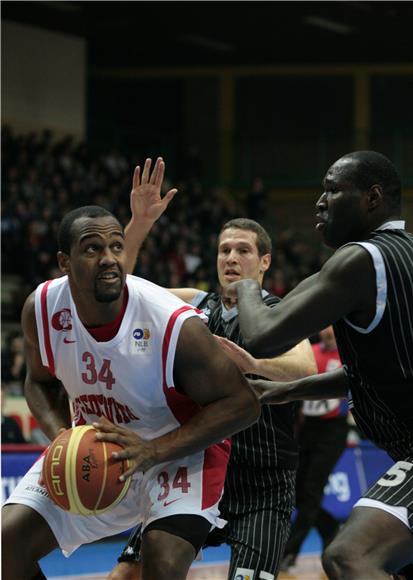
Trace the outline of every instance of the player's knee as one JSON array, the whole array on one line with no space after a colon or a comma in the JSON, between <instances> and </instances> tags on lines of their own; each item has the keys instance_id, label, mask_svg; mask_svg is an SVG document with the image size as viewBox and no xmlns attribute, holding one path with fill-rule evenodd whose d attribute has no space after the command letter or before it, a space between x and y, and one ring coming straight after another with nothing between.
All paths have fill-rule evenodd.
<instances>
[{"instance_id":1,"label":"player's knee","mask_svg":"<svg viewBox=\"0 0 413 580\"><path fill-rule=\"evenodd\" d=\"M324 570L329 578L342 578L346 576L344 575L352 570L355 562L354 552L350 546L343 542L339 541L333 541L325 550L322 555L322 562Z\"/></svg>"}]
</instances>

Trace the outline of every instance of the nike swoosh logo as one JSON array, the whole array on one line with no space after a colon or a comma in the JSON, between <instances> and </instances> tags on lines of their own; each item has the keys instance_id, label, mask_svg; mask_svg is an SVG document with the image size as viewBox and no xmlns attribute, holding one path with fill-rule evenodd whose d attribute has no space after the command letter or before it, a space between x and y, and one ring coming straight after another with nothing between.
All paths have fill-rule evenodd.
<instances>
[{"instance_id":1,"label":"nike swoosh logo","mask_svg":"<svg viewBox=\"0 0 413 580\"><path fill-rule=\"evenodd\" d=\"M70 340L65 337L63 340L63 341L65 344L74 343L77 341L75 340Z\"/></svg>"},{"instance_id":2,"label":"nike swoosh logo","mask_svg":"<svg viewBox=\"0 0 413 580\"><path fill-rule=\"evenodd\" d=\"M173 503L177 501L179 501L184 498L178 498L176 499L168 501L165 501L163 505L165 507L166 507Z\"/></svg>"}]
</instances>

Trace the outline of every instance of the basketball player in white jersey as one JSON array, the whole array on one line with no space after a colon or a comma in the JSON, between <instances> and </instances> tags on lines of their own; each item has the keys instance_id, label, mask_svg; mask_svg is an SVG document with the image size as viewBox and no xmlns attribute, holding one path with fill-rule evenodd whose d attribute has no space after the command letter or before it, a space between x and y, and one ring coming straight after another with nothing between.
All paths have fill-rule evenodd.
<instances>
[{"instance_id":1,"label":"basketball player in white jersey","mask_svg":"<svg viewBox=\"0 0 413 580\"><path fill-rule=\"evenodd\" d=\"M43 458L38 460L15 489L3 508L3 577L9 580L39 580L45 578L37 562L58 546L68 555L81 545L129 529L141 521L145 530L142 546L143 580L184 579L195 556L213 526L221 527L224 523L219 517L218 503L221 497L230 447L227 437L253 423L259 416L260 406L243 375L217 344L196 310L152 283L127 275L123 228L110 212L97 206L86 206L66 214L60 226L58 261L63 277L43 283L27 299L22 313L27 371L25 394L32 412L47 436L52 440L61 429L71 426L70 399L73 405L73 423L77 425L94 423L100 439L120 443L125 449L116 456L131 459L131 486L125 498L112 510L97 516L75 516L53 504L39 480ZM152 175L142 172L142 183L163 180L163 162L158 160Z\"/></svg>"}]
</instances>

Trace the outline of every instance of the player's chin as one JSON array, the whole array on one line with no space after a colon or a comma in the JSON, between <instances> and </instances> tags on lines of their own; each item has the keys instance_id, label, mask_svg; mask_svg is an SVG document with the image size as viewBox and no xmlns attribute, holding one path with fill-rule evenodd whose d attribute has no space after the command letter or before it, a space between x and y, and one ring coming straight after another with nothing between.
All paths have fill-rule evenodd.
<instances>
[{"instance_id":1,"label":"player's chin","mask_svg":"<svg viewBox=\"0 0 413 580\"><path fill-rule=\"evenodd\" d=\"M232 274L230 275L225 275L224 278L225 286L229 286L230 284L238 281L242 279L243 278L239 275Z\"/></svg>"},{"instance_id":2,"label":"player's chin","mask_svg":"<svg viewBox=\"0 0 413 580\"><path fill-rule=\"evenodd\" d=\"M95 297L98 302L104 303L108 303L116 300L120 297L123 287L121 282L119 280L119 283L110 288L103 288L98 285L95 289Z\"/></svg>"}]
</instances>

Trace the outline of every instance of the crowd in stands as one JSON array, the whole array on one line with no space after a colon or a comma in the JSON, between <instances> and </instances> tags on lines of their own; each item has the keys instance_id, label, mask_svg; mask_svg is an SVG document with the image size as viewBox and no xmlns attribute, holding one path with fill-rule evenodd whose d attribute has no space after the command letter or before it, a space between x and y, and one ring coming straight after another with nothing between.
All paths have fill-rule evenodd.
<instances>
[{"instance_id":1,"label":"crowd in stands","mask_svg":"<svg viewBox=\"0 0 413 580\"><path fill-rule=\"evenodd\" d=\"M56 235L62 216L79 205L95 204L103 206L113 212L125 226L130 216L129 196L134 165L144 163L144 157L137 159L115 149L99 154L92 153L85 143L77 143L69 136L57 140L50 130L17 136L9 127L2 127L2 275L17 274L21 280L17 319L24 299L41 281L61 275L56 266ZM262 223L273 237L273 260L271 269L266 278L265 287L282 297L302 279L316 271L327 257L326 250L307 241L304 234L292 229L274 231L272 223L266 223L268 198L263 183L258 177L252 184L250 192L240 197L224 187L205 188L202 183L199 167L192 162L181 163L176 182L166 160L166 188L177 187L179 191L165 214L158 220L140 253L135 273L165 287L196 287L206 290L217 289L215 260L218 229L224 222L235 217L250 217ZM21 373L25 370L17 355L7 353L1 377L14 372Z\"/></svg>"}]
</instances>

